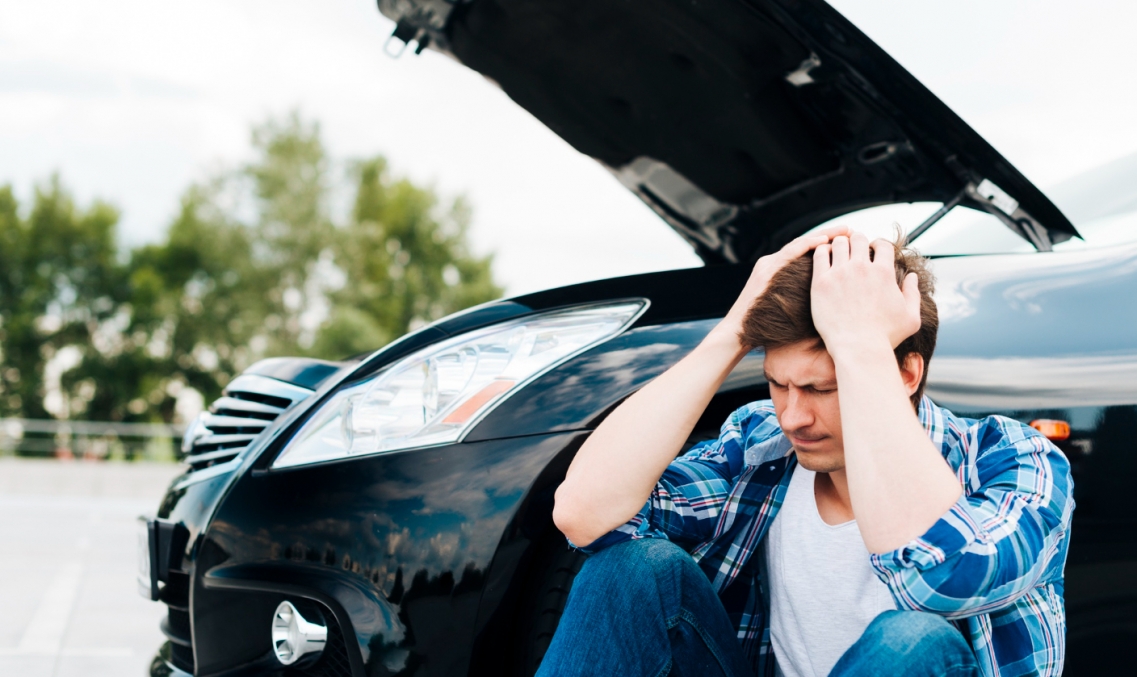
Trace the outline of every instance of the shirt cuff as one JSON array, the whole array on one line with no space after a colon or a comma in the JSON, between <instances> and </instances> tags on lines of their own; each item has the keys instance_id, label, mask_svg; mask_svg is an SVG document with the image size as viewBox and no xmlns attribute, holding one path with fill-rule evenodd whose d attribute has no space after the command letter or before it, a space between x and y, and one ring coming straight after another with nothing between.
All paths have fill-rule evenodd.
<instances>
[{"instance_id":1,"label":"shirt cuff","mask_svg":"<svg viewBox=\"0 0 1137 677\"><path fill-rule=\"evenodd\" d=\"M637 514L627 522L597 539L584 547L579 547L566 537L569 546L579 551L590 555L624 541L650 537L658 537L650 522L652 499L649 499Z\"/></svg>"},{"instance_id":2,"label":"shirt cuff","mask_svg":"<svg viewBox=\"0 0 1137 677\"><path fill-rule=\"evenodd\" d=\"M590 543L588 546L582 547L576 545L571 540L566 538L569 546L585 554L591 555L618 543L635 538L631 535L617 530L613 530Z\"/></svg>"},{"instance_id":3,"label":"shirt cuff","mask_svg":"<svg viewBox=\"0 0 1137 677\"><path fill-rule=\"evenodd\" d=\"M915 569L922 571L942 563L950 557L960 552L978 540L981 529L972 514L966 496L961 496L954 505L921 536L914 539L904 546L890 552L871 555L872 563L879 569L886 570Z\"/></svg>"}]
</instances>

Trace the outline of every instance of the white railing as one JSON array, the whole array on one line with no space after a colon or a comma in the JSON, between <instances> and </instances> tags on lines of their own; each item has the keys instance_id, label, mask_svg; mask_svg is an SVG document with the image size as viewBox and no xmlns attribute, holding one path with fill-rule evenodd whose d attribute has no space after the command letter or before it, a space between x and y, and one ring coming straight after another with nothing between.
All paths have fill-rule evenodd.
<instances>
[{"instance_id":1,"label":"white railing","mask_svg":"<svg viewBox=\"0 0 1137 677\"><path fill-rule=\"evenodd\" d=\"M149 458L157 460L172 460L177 457L180 439L185 427L164 424L128 423L44 419L0 418L0 454L69 458L103 459L110 458Z\"/></svg>"}]
</instances>

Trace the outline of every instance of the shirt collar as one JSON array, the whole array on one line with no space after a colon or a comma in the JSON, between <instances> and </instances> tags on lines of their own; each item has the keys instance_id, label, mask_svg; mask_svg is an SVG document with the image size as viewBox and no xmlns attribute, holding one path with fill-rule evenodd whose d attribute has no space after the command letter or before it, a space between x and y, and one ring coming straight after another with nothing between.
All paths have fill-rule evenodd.
<instances>
[{"instance_id":1,"label":"shirt collar","mask_svg":"<svg viewBox=\"0 0 1137 677\"><path fill-rule=\"evenodd\" d=\"M945 410L932 402L926 395L922 395L918 407L918 414L919 420L931 440L935 444L943 451L945 444Z\"/></svg>"}]
</instances>

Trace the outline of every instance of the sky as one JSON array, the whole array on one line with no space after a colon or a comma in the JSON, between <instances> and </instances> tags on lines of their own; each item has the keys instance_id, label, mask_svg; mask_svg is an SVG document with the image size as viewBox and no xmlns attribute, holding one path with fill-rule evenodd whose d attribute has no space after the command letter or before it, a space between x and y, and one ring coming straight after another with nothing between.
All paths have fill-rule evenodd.
<instances>
[{"instance_id":1,"label":"sky","mask_svg":"<svg viewBox=\"0 0 1137 677\"><path fill-rule=\"evenodd\" d=\"M329 151L338 159L384 154L394 171L434 187L446 196L465 195L475 208L471 236L476 252L494 253L496 278L513 294L617 275L700 265L687 245L597 163L578 153L483 78L436 52L389 58L382 49L393 27L370 0L198 0L192 4L155 0L0 0L0 184L11 183L25 201L35 185L57 171L82 202L101 197L122 209L121 236L128 246L160 239L175 212L180 194L191 182L249 159L249 125L294 109L320 122ZM1129 34L1137 23L1137 4L1129 0L970 0L927 2L904 0L835 0L832 4L930 88L1041 188L1137 150L1137 86L1130 65L1137 61L1137 43Z\"/></svg>"}]
</instances>

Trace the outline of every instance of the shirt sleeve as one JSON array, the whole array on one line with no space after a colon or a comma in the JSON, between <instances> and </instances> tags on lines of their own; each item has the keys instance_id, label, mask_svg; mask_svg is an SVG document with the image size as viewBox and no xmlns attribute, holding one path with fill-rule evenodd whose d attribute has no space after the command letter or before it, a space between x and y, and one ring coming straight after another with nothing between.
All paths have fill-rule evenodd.
<instances>
[{"instance_id":1,"label":"shirt sleeve","mask_svg":"<svg viewBox=\"0 0 1137 677\"><path fill-rule=\"evenodd\" d=\"M627 522L580 550L590 554L624 541L643 538L663 538L686 544L693 544L708 540L712 535L732 490L743 470L747 432L755 421L773 415L766 407L751 404L733 412L721 428L718 438L699 443L668 466L640 511Z\"/></svg>"},{"instance_id":2,"label":"shirt sleeve","mask_svg":"<svg viewBox=\"0 0 1137 677\"><path fill-rule=\"evenodd\" d=\"M923 610L956 619L991 612L1009 606L1056 569L1059 577L1067 539L1073 507L1072 482L1067 459L1051 442L1031 428L1011 419L992 417L979 422L972 441L980 450L966 474L977 487L968 490L926 533L893 552L872 555L871 562L901 608Z\"/></svg>"}]
</instances>

